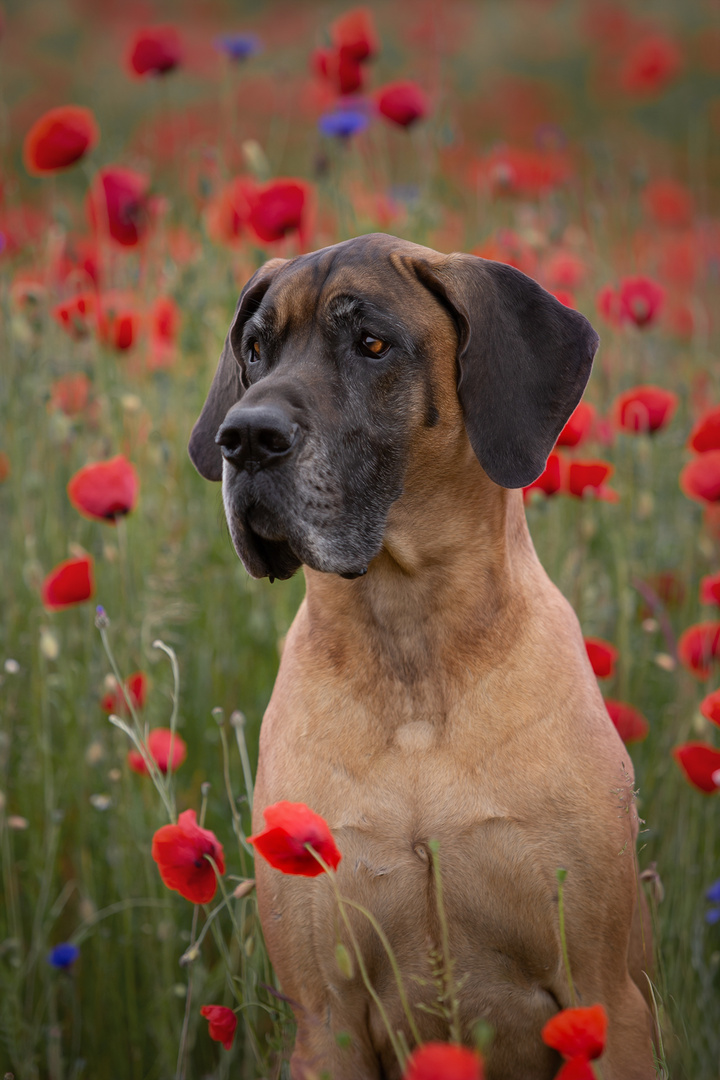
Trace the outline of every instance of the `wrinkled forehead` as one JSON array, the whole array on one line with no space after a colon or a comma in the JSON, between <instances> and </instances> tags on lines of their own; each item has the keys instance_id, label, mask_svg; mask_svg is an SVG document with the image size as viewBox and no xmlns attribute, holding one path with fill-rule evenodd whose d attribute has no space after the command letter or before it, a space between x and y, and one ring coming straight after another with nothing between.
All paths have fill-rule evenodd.
<instances>
[{"instance_id":1,"label":"wrinkled forehead","mask_svg":"<svg viewBox=\"0 0 720 1080\"><path fill-rule=\"evenodd\" d=\"M400 249L373 248L370 244L357 247L342 244L292 260L279 270L252 320L256 328L285 333L309 329L311 325L338 330L344 325L352 325L414 338L422 337L432 329L442 311L440 304L418 279L414 267L413 244Z\"/></svg>"}]
</instances>

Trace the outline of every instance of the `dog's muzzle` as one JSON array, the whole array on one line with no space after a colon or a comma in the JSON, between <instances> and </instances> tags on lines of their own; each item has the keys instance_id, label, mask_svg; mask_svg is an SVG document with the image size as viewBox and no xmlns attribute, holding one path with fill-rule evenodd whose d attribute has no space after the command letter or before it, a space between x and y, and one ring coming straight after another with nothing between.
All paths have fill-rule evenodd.
<instances>
[{"instance_id":1,"label":"dog's muzzle","mask_svg":"<svg viewBox=\"0 0 720 1080\"><path fill-rule=\"evenodd\" d=\"M253 472L283 464L294 454L299 442L299 427L279 407L270 405L244 406L240 402L230 409L215 438L215 442L220 446L223 458L239 471Z\"/></svg>"}]
</instances>

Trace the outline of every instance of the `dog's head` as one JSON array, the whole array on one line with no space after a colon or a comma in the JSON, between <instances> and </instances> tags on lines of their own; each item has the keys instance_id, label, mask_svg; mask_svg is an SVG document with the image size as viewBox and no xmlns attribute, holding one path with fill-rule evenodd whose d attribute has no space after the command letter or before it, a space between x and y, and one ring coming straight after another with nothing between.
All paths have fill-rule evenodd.
<instances>
[{"instance_id":1,"label":"dog's head","mask_svg":"<svg viewBox=\"0 0 720 1080\"><path fill-rule=\"evenodd\" d=\"M222 480L224 505L234 546L251 576L288 578L301 564L347 577L360 576L380 549L390 506L402 495L410 448L419 437L461 418L476 457L491 480L508 489L526 486L541 473L555 440L582 395L599 339L585 317L559 303L533 280L509 266L462 254L447 256L390 236L374 233L290 260L272 259L255 274L242 292L208 397L190 438L189 453L198 471L209 480Z\"/></svg>"}]
</instances>

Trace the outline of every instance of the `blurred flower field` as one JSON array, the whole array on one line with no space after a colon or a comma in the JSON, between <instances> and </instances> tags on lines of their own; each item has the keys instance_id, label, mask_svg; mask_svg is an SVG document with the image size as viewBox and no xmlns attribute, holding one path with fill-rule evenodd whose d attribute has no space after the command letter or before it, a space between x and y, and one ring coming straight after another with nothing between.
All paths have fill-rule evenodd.
<instances>
[{"instance_id":1,"label":"blurred flower field","mask_svg":"<svg viewBox=\"0 0 720 1080\"><path fill-rule=\"evenodd\" d=\"M446 252L460 250L513 264L591 319L602 339L589 388L525 503L539 558L577 611L609 711L635 764L643 829L638 862L657 931L658 1076L716 1080L720 1071L720 191L720 5L715 1L618 3L595 0L396 0L355 8L334 3L227 0L7 0L0 16L0 527L5 555L0 593L0 1071L21 1079L286 1077L292 1023L264 952L253 900L249 810L259 727L288 627L303 593L302 575L276 584L249 579L229 543L218 487L199 479L185 452L240 290L258 265L365 233L387 231ZM178 838L201 859L201 874L172 862Z\"/></svg>"}]
</instances>

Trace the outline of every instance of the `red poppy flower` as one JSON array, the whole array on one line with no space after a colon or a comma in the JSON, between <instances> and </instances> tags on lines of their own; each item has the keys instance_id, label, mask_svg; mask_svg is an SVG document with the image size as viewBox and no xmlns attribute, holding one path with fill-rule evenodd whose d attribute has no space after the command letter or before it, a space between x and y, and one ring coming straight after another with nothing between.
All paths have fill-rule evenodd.
<instances>
[{"instance_id":1,"label":"red poppy flower","mask_svg":"<svg viewBox=\"0 0 720 1080\"><path fill-rule=\"evenodd\" d=\"M151 370L171 367L175 360L176 354L176 345L181 315L178 305L171 297L158 297L152 305L148 313L148 318L150 338L150 351L148 365Z\"/></svg>"},{"instance_id":2,"label":"red poppy flower","mask_svg":"<svg viewBox=\"0 0 720 1080\"><path fill-rule=\"evenodd\" d=\"M60 411L70 417L80 414L87 407L91 385L89 378L83 373L76 373L63 376L53 381L50 392L51 396L47 406L50 411Z\"/></svg>"},{"instance_id":3,"label":"red poppy flower","mask_svg":"<svg viewBox=\"0 0 720 1080\"><path fill-rule=\"evenodd\" d=\"M254 181L246 177L237 177L223 187L208 205L206 213L206 222L209 235L214 241L234 245L240 241L249 219L251 202L257 187Z\"/></svg>"},{"instance_id":4,"label":"red poppy flower","mask_svg":"<svg viewBox=\"0 0 720 1080\"><path fill-rule=\"evenodd\" d=\"M225 871L223 847L212 832L197 825L195 810L189 809L180 814L176 825L171 824L161 827L154 835L152 845L152 856L158 866L162 880L169 889L177 891L186 899L196 904L207 903L214 897L217 884L214 869L206 854L213 859L221 876Z\"/></svg>"},{"instance_id":5,"label":"red poppy flower","mask_svg":"<svg viewBox=\"0 0 720 1080\"><path fill-rule=\"evenodd\" d=\"M617 290L611 285L605 285L598 292L596 296L596 306L600 315L610 323L615 326L619 326L622 320L621 313L620 299Z\"/></svg>"},{"instance_id":6,"label":"red poppy flower","mask_svg":"<svg viewBox=\"0 0 720 1080\"><path fill-rule=\"evenodd\" d=\"M553 253L544 265L544 278L548 284L555 288L574 289L581 285L587 273L587 266L583 259L572 252L560 250Z\"/></svg>"},{"instance_id":7,"label":"red poppy flower","mask_svg":"<svg viewBox=\"0 0 720 1080\"><path fill-rule=\"evenodd\" d=\"M576 299L573 293L572 293L567 290L560 289L556 290L549 290L551 294L561 303L568 308L576 308Z\"/></svg>"},{"instance_id":8,"label":"red poppy flower","mask_svg":"<svg viewBox=\"0 0 720 1080\"><path fill-rule=\"evenodd\" d=\"M603 482L612 475L614 468L612 464L599 460L576 460L569 463L565 479L568 494L578 497L582 497L586 491L592 492L595 497L612 501L615 494Z\"/></svg>"},{"instance_id":9,"label":"red poppy flower","mask_svg":"<svg viewBox=\"0 0 720 1080\"><path fill-rule=\"evenodd\" d=\"M336 869L342 857L325 820L304 804L281 801L264 809L266 828L248 839L271 865L284 873L313 877L323 872L321 865L306 848L309 843L332 869Z\"/></svg>"},{"instance_id":10,"label":"red poppy flower","mask_svg":"<svg viewBox=\"0 0 720 1080\"><path fill-rule=\"evenodd\" d=\"M465 1047L447 1043L429 1042L416 1048L406 1063L403 1080L483 1080L484 1074L482 1059L478 1053Z\"/></svg>"},{"instance_id":11,"label":"red poppy flower","mask_svg":"<svg viewBox=\"0 0 720 1080\"><path fill-rule=\"evenodd\" d=\"M673 755L688 781L697 789L707 794L714 794L720 787L720 751L706 743L698 742L691 742L674 748Z\"/></svg>"},{"instance_id":12,"label":"red poppy flower","mask_svg":"<svg viewBox=\"0 0 720 1080\"><path fill-rule=\"evenodd\" d=\"M33 125L25 138L23 148L23 158L26 169L31 175L43 175L70 167L96 146L99 140L99 130L92 111L87 108L76 106L61 106L50 110L41 116Z\"/></svg>"},{"instance_id":13,"label":"red poppy flower","mask_svg":"<svg viewBox=\"0 0 720 1080\"><path fill-rule=\"evenodd\" d=\"M105 295L101 301L97 322L98 338L102 343L120 352L128 351L137 341L142 323L141 313L132 305L132 301L122 296L110 293Z\"/></svg>"},{"instance_id":14,"label":"red poppy flower","mask_svg":"<svg viewBox=\"0 0 720 1080\"><path fill-rule=\"evenodd\" d=\"M407 127L424 118L429 113L429 102L425 94L416 83L409 81L400 81L389 84L377 91L376 100L378 110L384 117L402 127Z\"/></svg>"},{"instance_id":15,"label":"red poppy flower","mask_svg":"<svg viewBox=\"0 0 720 1080\"><path fill-rule=\"evenodd\" d=\"M59 564L48 574L43 583L41 592L43 605L50 610L59 610L86 601L94 594L93 561L88 555L78 558L71 558Z\"/></svg>"},{"instance_id":16,"label":"red poppy flower","mask_svg":"<svg viewBox=\"0 0 720 1080\"><path fill-rule=\"evenodd\" d=\"M565 184L572 175L572 166L568 157L564 153L530 150L513 146L504 146L491 151L474 169L473 181L484 185L495 195L537 197Z\"/></svg>"},{"instance_id":17,"label":"red poppy flower","mask_svg":"<svg viewBox=\"0 0 720 1080\"><path fill-rule=\"evenodd\" d=\"M155 761L159 769L163 774L167 774L170 765L173 772L177 770L187 757L187 746L184 740L175 731L174 735L170 728L157 728L150 731L146 745L150 755ZM128 764L132 770L140 775L148 775L148 770L142 755L138 750L130 750L127 756ZM170 758L170 750L172 744L172 762Z\"/></svg>"},{"instance_id":18,"label":"red poppy flower","mask_svg":"<svg viewBox=\"0 0 720 1080\"><path fill-rule=\"evenodd\" d=\"M657 319L661 311L664 299L664 290L657 282L645 277L623 278L618 293L620 317L625 320L633 322L637 326L642 328L652 325Z\"/></svg>"},{"instance_id":19,"label":"red poppy flower","mask_svg":"<svg viewBox=\"0 0 720 1080\"><path fill-rule=\"evenodd\" d=\"M680 486L685 495L693 499L703 502L716 502L720 500L720 450L710 450L703 453L685 465L681 472L679 480Z\"/></svg>"},{"instance_id":20,"label":"red poppy flower","mask_svg":"<svg viewBox=\"0 0 720 1080\"><path fill-rule=\"evenodd\" d=\"M574 410L558 437L556 445L572 447L579 445L590 432L596 415L595 409L591 404L581 401Z\"/></svg>"},{"instance_id":21,"label":"red poppy flower","mask_svg":"<svg viewBox=\"0 0 720 1080\"><path fill-rule=\"evenodd\" d=\"M87 206L90 223L94 229L107 233L118 243L124 246L135 246L144 238L149 222L149 177L124 168L112 166L99 171L94 180L89 193Z\"/></svg>"},{"instance_id":22,"label":"red poppy flower","mask_svg":"<svg viewBox=\"0 0 720 1080\"><path fill-rule=\"evenodd\" d=\"M635 96L652 96L662 91L677 75L681 67L682 57L679 47L673 40L663 34L651 34L637 42L625 57L620 75L620 85L626 92Z\"/></svg>"},{"instance_id":23,"label":"red poppy flower","mask_svg":"<svg viewBox=\"0 0 720 1080\"><path fill-rule=\"evenodd\" d=\"M152 332L169 343L175 343L178 333L181 315L180 309L173 298L166 296L156 298L150 309L150 320Z\"/></svg>"},{"instance_id":24,"label":"red poppy flower","mask_svg":"<svg viewBox=\"0 0 720 1080\"><path fill-rule=\"evenodd\" d=\"M710 676L710 662L717 658L720 645L720 621L709 621L693 625L686 629L681 636L678 643L678 655L681 662L685 667L699 678L706 679Z\"/></svg>"},{"instance_id":25,"label":"red poppy flower","mask_svg":"<svg viewBox=\"0 0 720 1080\"><path fill-rule=\"evenodd\" d=\"M565 1062L556 1075L555 1080L596 1080L596 1075L589 1061L585 1056L580 1055Z\"/></svg>"},{"instance_id":26,"label":"red poppy flower","mask_svg":"<svg viewBox=\"0 0 720 1080\"><path fill-rule=\"evenodd\" d=\"M712 722L720 726L720 690L715 690L704 698L699 707L702 715Z\"/></svg>"},{"instance_id":27,"label":"red poppy flower","mask_svg":"<svg viewBox=\"0 0 720 1080\"><path fill-rule=\"evenodd\" d=\"M108 714L113 713L122 715L128 712L126 694L136 711L142 709L145 703L148 679L144 672L138 671L129 676L124 682L125 693L118 687L104 695L100 703L101 709Z\"/></svg>"},{"instance_id":28,"label":"red poppy flower","mask_svg":"<svg viewBox=\"0 0 720 1080\"><path fill-rule=\"evenodd\" d=\"M699 453L720 449L720 406L717 406L703 415L695 424L690 434L687 445L691 449Z\"/></svg>"},{"instance_id":29,"label":"red poppy flower","mask_svg":"<svg viewBox=\"0 0 720 1080\"><path fill-rule=\"evenodd\" d=\"M141 76L166 74L177 67L183 59L183 49L178 31L174 26L164 25L142 29L137 32L130 43L127 55L127 63L130 73Z\"/></svg>"},{"instance_id":30,"label":"red poppy flower","mask_svg":"<svg viewBox=\"0 0 720 1080\"><path fill-rule=\"evenodd\" d=\"M68 334L76 340L88 336L94 323L95 303L95 297L94 293L85 292L77 295L55 306L52 311L52 316Z\"/></svg>"},{"instance_id":31,"label":"red poppy flower","mask_svg":"<svg viewBox=\"0 0 720 1080\"><path fill-rule=\"evenodd\" d=\"M248 222L259 239L264 242L274 242L282 239L289 233L295 231L302 232L308 207L310 190L308 185L302 181L293 179L278 179L258 188L252 193Z\"/></svg>"},{"instance_id":32,"label":"red poppy flower","mask_svg":"<svg viewBox=\"0 0 720 1080\"><path fill-rule=\"evenodd\" d=\"M562 462L559 454L552 452L549 456L543 473L534 481L523 490L524 496L529 492L535 490L543 491L545 495L549 496L557 493L561 488L561 478Z\"/></svg>"},{"instance_id":33,"label":"red poppy flower","mask_svg":"<svg viewBox=\"0 0 720 1080\"><path fill-rule=\"evenodd\" d=\"M627 744L642 741L646 738L649 732L649 723L642 713L627 703L611 699L606 699L605 704L611 719L623 742Z\"/></svg>"},{"instance_id":34,"label":"red poppy flower","mask_svg":"<svg viewBox=\"0 0 720 1080\"><path fill-rule=\"evenodd\" d=\"M629 432L653 432L662 428L669 422L675 411L678 401L677 395L671 391L652 385L643 385L632 388L617 397L614 404L614 413L617 425L623 430Z\"/></svg>"},{"instance_id":35,"label":"red poppy flower","mask_svg":"<svg viewBox=\"0 0 720 1080\"><path fill-rule=\"evenodd\" d=\"M8 456L4 451L0 451L0 483L4 482L9 476L11 471L10 460Z\"/></svg>"},{"instance_id":36,"label":"red poppy flower","mask_svg":"<svg viewBox=\"0 0 720 1080\"><path fill-rule=\"evenodd\" d=\"M331 25L330 32L333 44L339 52L343 52L358 62L366 61L376 55L379 50L379 43L371 11L365 7L360 7L351 10L338 17Z\"/></svg>"},{"instance_id":37,"label":"red poppy flower","mask_svg":"<svg viewBox=\"0 0 720 1080\"><path fill-rule=\"evenodd\" d=\"M619 657L619 652L612 644L602 639L591 637L585 637L584 640L590 663L597 678L607 678L614 675L615 664Z\"/></svg>"},{"instance_id":38,"label":"red poppy flower","mask_svg":"<svg viewBox=\"0 0 720 1080\"><path fill-rule=\"evenodd\" d=\"M685 226L691 223L693 212L692 196L686 186L676 181L669 179L653 181L647 184L643 193L643 203L647 213L657 224L671 226Z\"/></svg>"},{"instance_id":39,"label":"red poppy flower","mask_svg":"<svg viewBox=\"0 0 720 1080\"><path fill-rule=\"evenodd\" d=\"M603 1006L598 1004L587 1007L568 1008L559 1012L546 1023L541 1032L541 1038L545 1044L557 1050L565 1057L570 1058L583 1057L591 1060L599 1057L604 1051L607 1028L607 1015Z\"/></svg>"},{"instance_id":40,"label":"red poppy flower","mask_svg":"<svg viewBox=\"0 0 720 1080\"><path fill-rule=\"evenodd\" d=\"M313 71L332 85L335 91L342 96L349 95L361 90L363 82L363 70L361 64L351 52L340 49L327 48L314 50L311 56L311 66Z\"/></svg>"},{"instance_id":41,"label":"red poppy flower","mask_svg":"<svg viewBox=\"0 0 720 1080\"><path fill-rule=\"evenodd\" d=\"M700 587L700 602L704 604L711 604L720 605L720 573L715 573L717 574L704 576L701 580Z\"/></svg>"},{"instance_id":42,"label":"red poppy flower","mask_svg":"<svg viewBox=\"0 0 720 1080\"><path fill-rule=\"evenodd\" d=\"M201 1008L200 1014L209 1021L209 1034L210 1038L221 1043L226 1050L230 1050L233 1042L238 1021L234 1012L226 1006L208 1005Z\"/></svg>"},{"instance_id":43,"label":"red poppy flower","mask_svg":"<svg viewBox=\"0 0 720 1080\"><path fill-rule=\"evenodd\" d=\"M117 518L132 511L136 503L139 485L136 471L130 462L121 454L107 461L90 464L81 468L71 479L66 487L71 504L82 514L92 519L115 523Z\"/></svg>"}]
</instances>

